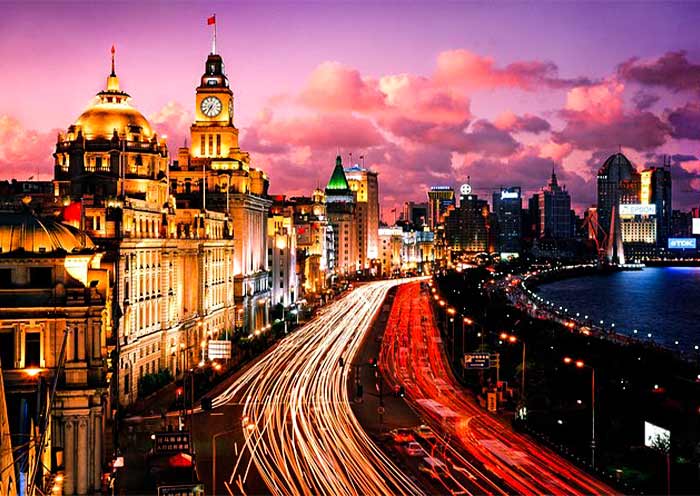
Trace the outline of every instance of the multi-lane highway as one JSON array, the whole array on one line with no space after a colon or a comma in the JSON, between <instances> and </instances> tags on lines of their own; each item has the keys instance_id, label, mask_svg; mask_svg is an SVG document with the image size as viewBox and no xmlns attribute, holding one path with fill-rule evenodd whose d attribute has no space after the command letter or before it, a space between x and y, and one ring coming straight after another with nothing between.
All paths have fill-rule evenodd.
<instances>
[{"instance_id":1,"label":"multi-lane highway","mask_svg":"<svg viewBox=\"0 0 700 496\"><path fill-rule=\"evenodd\" d=\"M516 494L540 495L612 494L613 490L552 451L513 431L508 424L479 407L467 391L463 389L452 375L431 310L428 295L421 292L420 283L412 283L399 287L385 332L380 357L380 366L384 375L393 383L403 385L409 400L425 420L438 434L437 442L425 442L427 450L438 451L449 469L439 477L447 492L479 494Z\"/></svg>"},{"instance_id":2,"label":"multi-lane highway","mask_svg":"<svg viewBox=\"0 0 700 496\"><path fill-rule=\"evenodd\" d=\"M242 418L245 446L240 450L229 482L236 491L245 492L247 476L252 464L273 494L321 494L344 495L371 494L422 494L421 489L390 460L365 433L353 414L349 403L348 380L353 359L377 311L389 290L398 281L383 281L362 285L322 310L319 316L286 338L244 373L222 394L214 401L215 406L233 402L243 403Z\"/></svg>"}]
</instances>

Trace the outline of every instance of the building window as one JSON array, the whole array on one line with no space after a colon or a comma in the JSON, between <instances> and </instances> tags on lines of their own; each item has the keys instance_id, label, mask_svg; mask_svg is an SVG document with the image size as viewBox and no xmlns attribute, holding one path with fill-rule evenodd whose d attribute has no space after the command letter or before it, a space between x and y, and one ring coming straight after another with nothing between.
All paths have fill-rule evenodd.
<instances>
[{"instance_id":1,"label":"building window","mask_svg":"<svg viewBox=\"0 0 700 496\"><path fill-rule=\"evenodd\" d=\"M12 269L6 268L8 269L0 269L0 288L10 288L12 285Z\"/></svg>"},{"instance_id":2,"label":"building window","mask_svg":"<svg viewBox=\"0 0 700 496\"><path fill-rule=\"evenodd\" d=\"M205 153L205 135L203 134L201 135L200 136L200 154L204 155Z\"/></svg>"},{"instance_id":3,"label":"building window","mask_svg":"<svg viewBox=\"0 0 700 496\"><path fill-rule=\"evenodd\" d=\"M41 348L40 344L41 340L41 334L38 332L30 332L25 334L25 367L40 367L40 354Z\"/></svg>"},{"instance_id":4,"label":"building window","mask_svg":"<svg viewBox=\"0 0 700 496\"><path fill-rule=\"evenodd\" d=\"M213 155L214 150L213 143L213 136L214 135L210 134L208 136L208 146L209 154L212 155Z\"/></svg>"},{"instance_id":5,"label":"building window","mask_svg":"<svg viewBox=\"0 0 700 496\"><path fill-rule=\"evenodd\" d=\"M30 279L30 285L35 288L48 288L52 286L51 278L52 280L52 272L50 267L30 267L29 271Z\"/></svg>"},{"instance_id":6,"label":"building window","mask_svg":"<svg viewBox=\"0 0 700 496\"><path fill-rule=\"evenodd\" d=\"M221 155L221 136L222 135L218 134L216 136L216 155L219 156Z\"/></svg>"},{"instance_id":7,"label":"building window","mask_svg":"<svg viewBox=\"0 0 700 496\"><path fill-rule=\"evenodd\" d=\"M14 332L11 331L7 332L0 332L0 366L4 369L11 369L15 367L15 351Z\"/></svg>"}]
</instances>

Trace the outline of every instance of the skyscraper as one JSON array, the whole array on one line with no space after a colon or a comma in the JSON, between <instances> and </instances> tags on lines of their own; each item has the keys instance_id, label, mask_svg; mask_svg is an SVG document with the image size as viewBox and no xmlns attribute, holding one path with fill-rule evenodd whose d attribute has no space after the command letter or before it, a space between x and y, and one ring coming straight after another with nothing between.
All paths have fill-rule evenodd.
<instances>
[{"instance_id":1,"label":"skyscraper","mask_svg":"<svg viewBox=\"0 0 700 496\"><path fill-rule=\"evenodd\" d=\"M358 231L357 227L355 195L351 190L343 169L341 156L337 156L335 167L327 185L325 192L326 209L328 221L333 231L333 245L335 249L335 271L339 274L350 274L356 272L359 267L359 260L357 238Z\"/></svg>"},{"instance_id":2,"label":"skyscraper","mask_svg":"<svg viewBox=\"0 0 700 496\"><path fill-rule=\"evenodd\" d=\"M494 192L492 198L493 211L495 215L497 223L496 230L497 250L502 253L518 253L521 251L522 229L522 208L521 187L517 187L502 188L498 191Z\"/></svg>"},{"instance_id":3,"label":"skyscraper","mask_svg":"<svg viewBox=\"0 0 700 496\"><path fill-rule=\"evenodd\" d=\"M357 226L357 248L361 270L370 268L371 260L378 259L379 236L378 238L379 217L378 174L357 164L344 170L350 189L355 193Z\"/></svg>"},{"instance_id":4,"label":"skyscraper","mask_svg":"<svg viewBox=\"0 0 700 496\"><path fill-rule=\"evenodd\" d=\"M479 199L476 195L469 194L460 196L460 203L458 208L450 210L444 218L446 246L454 252L476 253L489 251L489 210L488 201Z\"/></svg>"},{"instance_id":5,"label":"skyscraper","mask_svg":"<svg viewBox=\"0 0 700 496\"><path fill-rule=\"evenodd\" d=\"M428 225L434 232L438 225L442 224L445 216L449 210L454 208L455 204L455 192L453 188L449 186L434 186L427 192L428 198Z\"/></svg>"},{"instance_id":6,"label":"skyscraper","mask_svg":"<svg viewBox=\"0 0 700 496\"><path fill-rule=\"evenodd\" d=\"M645 204L655 204L656 237L656 246L665 249L670 232L672 212L672 181L670 169L665 166L663 167L651 167L641 172L641 182L640 203Z\"/></svg>"},{"instance_id":7,"label":"skyscraper","mask_svg":"<svg viewBox=\"0 0 700 496\"><path fill-rule=\"evenodd\" d=\"M540 217L539 226L539 233L540 237L559 239L570 239L573 235L573 228L571 220L571 201L569 193L559 185L555 173L553 169L549 184L539 192L538 196L539 204L538 209Z\"/></svg>"}]
</instances>

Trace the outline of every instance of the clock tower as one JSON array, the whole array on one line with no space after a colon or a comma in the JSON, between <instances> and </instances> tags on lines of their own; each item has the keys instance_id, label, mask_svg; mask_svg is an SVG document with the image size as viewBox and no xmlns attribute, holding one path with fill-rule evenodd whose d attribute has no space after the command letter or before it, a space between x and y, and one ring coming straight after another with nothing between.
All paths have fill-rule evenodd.
<instances>
[{"instance_id":1,"label":"clock tower","mask_svg":"<svg viewBox=\"0 0 700 496\"><path fill-rule=\"evenodd\" d=\"M212 53L208 55L200 85L196 89L196 97L195 120L191 127L191 158L207 158L211 159L224 158L239 158L240 152L238 141L239 130L233 125L233 93L229 86L225 73L223 60L220 55Z\"/></svg>"}]
</instances>

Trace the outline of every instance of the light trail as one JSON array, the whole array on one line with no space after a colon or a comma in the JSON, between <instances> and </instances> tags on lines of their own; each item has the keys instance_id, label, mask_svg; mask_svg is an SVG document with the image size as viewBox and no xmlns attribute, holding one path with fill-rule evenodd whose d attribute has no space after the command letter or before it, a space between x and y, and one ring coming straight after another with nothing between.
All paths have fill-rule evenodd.
<instances>
[{"instance_id":1,"label":"light trail","mask_svg":"<svg viewBox=\"0 0 700 496\"><path fill-rule=\"evenodd\" d=\"M470 394L454 378L441 343L440 335L433 318L428 295L421 292L419 282L399 287L385 332L379 361L383 374L390 382L403 385L407 396L420 415L443 436L450 436L455 442L447 450L457 472L471 472L485 493L503 492L532 495L547 494L557 495L614 494L613 490L552 451L513 431L511 427L497 417L486 412L474 402ZM468 453L473 462L456 455L459 450ZM475 464L482 468L475 471Z\"/></svg>"},{"instance_id":2,"label":"light trail","mask_svg":"<svg viewBox=\"0 0 700 496\"><path fill-rule=\"evenodd\" d=\"M364 431L355 417L349 404L348 378L355 355L389 289L402 281L368 282L322 310L316 318L285 338L274 348L246 371L223 393L214 400L214 407L233 401L243 402L243 428L246 448L240 452L229 481L243 493L248 472L252 463L272 493L285 495L308 494L347 495L367 495L422 494L422 490L379 449ZM346 366L340 366L341 356Z\"/></svg>"}]
</instances>

